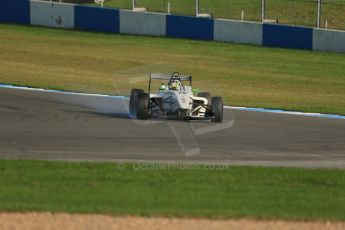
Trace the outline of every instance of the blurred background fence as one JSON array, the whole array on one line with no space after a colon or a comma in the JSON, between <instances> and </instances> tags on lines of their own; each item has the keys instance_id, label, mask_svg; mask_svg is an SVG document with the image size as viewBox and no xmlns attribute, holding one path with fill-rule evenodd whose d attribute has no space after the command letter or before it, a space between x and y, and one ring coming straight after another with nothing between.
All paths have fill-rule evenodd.
<instances>
[{"instance_id":1,"label":"blurred background fence","mask_svg":"<svg viewBox=\"0 0 345 230\"><path fill-rule=\"evenodd\" d=\"M316 27L317 23L318 0L265 0L265 19L275 20L280 24L296 25L312 27ZM211 14L213 18L219 18L240 20L253 21L262 21L261 13L262 11L262 0L199 0L199 13ZM196 0L105 0L103 4L106 7L110 7L122 9L132 9L133 1L136 8L147 8L148 11L155 12L168 13L178 15L195 16L196 12ZM321 0L321 8L320 27L324 28L333 29L345 30L345 0ZM94 0L53 0L58 1L99 6ZM98 3L102 0L96 0Z\"/></svg>"}]
</instances>

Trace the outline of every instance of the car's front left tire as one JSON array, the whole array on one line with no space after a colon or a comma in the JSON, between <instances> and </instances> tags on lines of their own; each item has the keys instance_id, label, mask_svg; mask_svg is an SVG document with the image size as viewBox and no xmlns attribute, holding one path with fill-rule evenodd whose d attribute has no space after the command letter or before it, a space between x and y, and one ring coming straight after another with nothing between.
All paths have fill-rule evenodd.
<instances>
[{"instance_id":1,"label":"car's front left tire","mask_svg":"<svg viewBox=\"0 0 345 230\"><path fill-rule=\"evenodd\" d=\"M149 113L149 109L150 97L148 93L140 93L138 94L137 107L137 118L143 120L144 120L148 119L150 115Z\"/></svg>"},{"instance_id":2,"label":"car's front left tire","mask_svg":"<svg viewBox=\"0 0 345 230\"><path fill-rule=\"evenodd\" d=\"M144 90L140 89L135 89L137 88L131 90L131 91L129 103L129 113L130 117L136 117L137 115L136 107L138 102L137 103L138 99L138 94L140 93L144 93Z\"/></svg>"}]
</instances>

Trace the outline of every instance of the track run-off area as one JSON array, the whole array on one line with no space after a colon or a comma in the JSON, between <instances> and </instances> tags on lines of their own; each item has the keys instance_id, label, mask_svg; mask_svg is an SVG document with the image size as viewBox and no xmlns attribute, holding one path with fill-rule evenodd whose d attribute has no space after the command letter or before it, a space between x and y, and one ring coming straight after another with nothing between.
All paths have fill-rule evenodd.
<instances>
[{"instance_id":1,"label":"track run-off area","mask_svg":"<svg viewBox=\"0 0 345 230\"><path fill-rule=\"evenodd\" d=\"M0 91L0 133L1 159L25 159L87 161L139 161L176 162L210 164L277 166L302 167L322 167L345 168L345 117L339 116L311 114L255 109L228 107L224 110L225 119L222 124L211 123L207 121L190 121L158 120L142 121L131 119L128 113L128 98L112 96L73 93L17 87L1 86Z\"/></svg>"}]
</instances>

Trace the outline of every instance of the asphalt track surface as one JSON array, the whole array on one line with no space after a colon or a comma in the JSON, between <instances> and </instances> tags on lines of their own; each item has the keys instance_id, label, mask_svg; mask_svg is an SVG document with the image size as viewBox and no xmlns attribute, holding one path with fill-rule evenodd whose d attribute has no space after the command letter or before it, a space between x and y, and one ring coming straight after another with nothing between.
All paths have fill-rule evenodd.
<instances>
[{"instance_id":1,"label":"asphalt track surface","mask_svg":"<svg viewBox=\"0 0 345 230\"><path fill-rule=\"evenodd\" d=\"M247 165L283 166L304 167L330 167L345 168L345 120L291 115L287 114L264 113L229 109L225 110L225 120L221 125L211 123L207 121L195 121L191 122L167 120L139 121L134 119L130 119L127 113L128 99L124 98L69 94L31 90L0 88L0 159L80 160L85 161L141 161L199 163L216 164Z\"/></svg>"}]
</instances>

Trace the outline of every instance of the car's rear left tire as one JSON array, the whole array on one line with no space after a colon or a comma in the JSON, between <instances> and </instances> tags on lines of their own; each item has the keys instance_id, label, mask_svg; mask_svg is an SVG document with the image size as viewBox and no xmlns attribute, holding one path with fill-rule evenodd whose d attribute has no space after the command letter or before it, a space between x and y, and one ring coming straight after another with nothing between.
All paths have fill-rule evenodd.
<instances>
[{"instance_id":1,"label":"car's rear left tire","mask_svg":"<svg viewBox=\"0 0 345 230\"><path fill-rule=\"evenodd\" d=\"M199 92L197 95L197 97L202 97L207 98L208 102L209 105L211 102L211 94L208 92Z\"/></svg>"},{"instance_id":2,"label":"car's rear left tire","mask_svg":"<svg viewBox=\"0 0 345 230\"><path fill-rule=\"evenodd\" d=\"M139 93L138 95L137 106L137 110L136 108L137 113L137 115L136 113L138 119L144 120L148 119L150 115L149 112L150 95L147 93Z\"/></svg>"},{"instance_id":3,"label":"car's rear left tire","mask_svg":"<svg viewBox=\"0 0 345 230\"><path fill-rule=\"evenodd\" d=\"M223 120L223 102L222 97L212 97L211 102L213 117L212 121L214 122L221 123Z\"/></svg>"}]
</instances>

